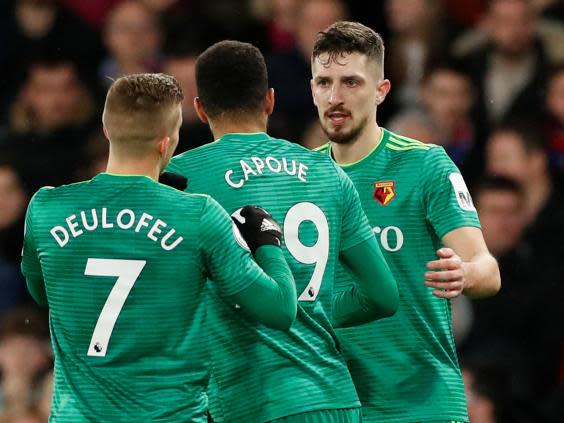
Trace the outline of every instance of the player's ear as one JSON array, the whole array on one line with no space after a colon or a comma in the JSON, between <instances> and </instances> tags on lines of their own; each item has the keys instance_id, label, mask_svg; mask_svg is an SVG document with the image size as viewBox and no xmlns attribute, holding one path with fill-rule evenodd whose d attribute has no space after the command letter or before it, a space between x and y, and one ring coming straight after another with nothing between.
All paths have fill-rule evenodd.
<instances>
[{"instance_id":1,"label":"player's ear","mask_svg":"<svg viewBox=\"0 0 564 423\"><path fill-rule=\"evenodd\" d=\"M385 99L390 90L391 86L391 84L389 80L388 79L384 79L379 82L377 86L376 105L378 105L382 103Z\"/></svg>"},{"instance_id":2,"label":"player's ear","mask_svg":"<svg viewBox=\"0 0 564 423\"><path fill-rule=\"evenodd\" d=\"M269 88L266 94L265 109L267 115L271 115L274 109L275 99L275 93L273 88Z\"/></svg>"},{"instance_id":3,"label":"player's ear","mask_svg":"<svg viewBox=\"0 0 564 423\"><path fill-rule=\"evenodd\" d=\"M169 152L169 149L171 145L171 141L170 137L166 136L162 138L161 138L158 143L158 150L159 152L162 157L167 157Z\"/></svg>"},{"instance_id":4,"label":"player's ear","mask_svg":"<svg viewBox=\"0 0 564 423\"><path fill-rule=\"evenodd\" d=\"M199 97L195 97L194 100L194 106L199 119L204 123L208 125L209 121Z\"/></svg>"},{"instance_id":5,"label":"player's ear","mask_svg":"<svg viewBox=\"0 0 564 423\"><path fill-rule=\"evenodd\" d=\"M314 81L312 78L310 81L310 87L312 95L313 102L316 107L317 107L317 101L315 96L314 85Z\"/></svg>"}]
</instances>

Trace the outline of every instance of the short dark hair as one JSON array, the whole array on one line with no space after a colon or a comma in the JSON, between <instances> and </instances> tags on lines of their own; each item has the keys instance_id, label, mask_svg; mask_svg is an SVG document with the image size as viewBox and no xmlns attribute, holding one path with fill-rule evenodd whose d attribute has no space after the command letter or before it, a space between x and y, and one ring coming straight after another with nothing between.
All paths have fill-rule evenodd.
<instances>
[{"instance_id":1,"label":"short dark hair","mask_svg":"<svg viewBox=\"0 0 564 423\"><path fill-rule=\"evenodd\" d=\"M106 98L103 117L103 121L111 141L143 141L150 140L163 135L163 131L171 126L171 110L182 102L184 98L182 88L176 79L170 75L145 73L129 75L119 78L111 85Z\"/></svg>"},{"instance_id":2,"label":"short dark hair","mask_svg":"<svg viewBox=\"0 0 564 423\"><path fill-rule=\"evenodd\" d=\"M13 336L28 336L40 339L48 339L49 335L48 318L44 312L32 306L22 306L12 309L1 317L0 322L0 340Z\"/></svg>"},{"instance_id":3,"label":"short dark hair","mask_svg":"<svg viewBox=\"0 0 564 423\"><path fill-rule=\"evenodd\" d=\"M517 114L519 115L513 115L496 126L490 134L490 137L500 133L509 133L517 135L521 144L525 151L530 152L542 152L546 153L546 145L542 129L536 121L532 117L524 116Z\"/></svg>"},{"instance_id":4,"label":"short dark hair","mask_svg":"<svg viewBox=\"0 0 564 423\"><path fill-rule=\"evenodd\" d=\"M246 112L258 112L263 109L268 86L268 75L264 57L258 48L248 43L230 40L225 40L214 44L203 52L198 58L196 64L196 79L198 95L207 115L212 118L225 113L235 115Z\"/></svg>"},{"instance_id":5,"label":"short dark hair","mask_svg":"<svg viewBox=\"0 0 564 423\"><path fill-rule=\"evenodd\" d=\"M547 80L548 80L550 84L554 79L560 76L560 74L564 73L564 61L555 64L552 66L550 68Z\"/></svg>"},{"instance_id":6,"label":"short dark hair","mask_svg":"<svg viewBox=\"0 0 564 423\"><path fill-rule=\"evenodd\" d=\"M424 72L423 79L422 77L423 82L428 82L431 78L433 76L441 72L449 73L457 75L466 80L471 84L471 78L469 74L464 67L463 64L458 61L454 60L438 60L430 63L428 67Z\"/></svg>"},{"instance_id":7,"label":"short dark hair","mask_svg":"<svg viewBox=\"0 0 564 423\"><path fill-rule=\"evenodd\" d=\"M523 196L523 191L521 186L518 182L511 178L503 176L493 175L484 175L475 185L473 191L473 195L476 199L483 193L487 191L499 191L510 192L520 197Z\"/></svg>"},{"instance_id":8,"label":"short dark hair","mask_svg":"<svg viewBox=\"0 0 564 423\"><path fill-rule=\"evenodd\" d=\"M329 61L338 62L339 58L346 54L357 53L365 55L371 60L383 67L384 59L384 44L380 35L370 28L358 22L344 21L339 21L331 25L324 30L318 33L312 55L312 60L325 53L329 54Z\"/></svg>"}]
</instances>

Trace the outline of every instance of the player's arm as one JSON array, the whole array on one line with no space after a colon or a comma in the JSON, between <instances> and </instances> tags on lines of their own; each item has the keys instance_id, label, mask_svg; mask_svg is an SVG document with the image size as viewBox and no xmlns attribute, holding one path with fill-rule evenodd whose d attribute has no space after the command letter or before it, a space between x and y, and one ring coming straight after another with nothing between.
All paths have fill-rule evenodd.
<instances>
[{"instance_id":1,"label":"player's arm","mask_svg":"<svg viewBox=\"0 0 564 423\"><path fill-rule=\"evenodd\" d=\"M432 294L444 298L453 298L461 294L465 295L471 298L478 298L491 296L498 292L501 286L500 274L497 262L489 252L480 229L473 227L462 227L447 233L442 239L446 247L437 251L438 259L431 261L427 264L428 270L425 275L425 285L435 289Z\"/></svg>"},{"instance_id":2,"label":"player's arm","mask_svg":"<svg viewBox=\"0 0 564 423\"><path fill-rule=\"evenodd\" d=\"M382 254L375 238L374 236L353 247L346 249L340 253L340 259L346 266L352 275L355 283L343 291L335 293L333 297L333 323L335 327L345 327L357 325L393 315L396 311L399 303L399 295L396 282Z\"/></svg>"},{"instance_id":3,"label":"player's arm","mask_svg":"<svg viewBox=\"0 0 564 423\"><path fill-rule=\"evenodd\" d=\"M346 287L344 291L334 291L333 300L333 324L337 327L343 327L356 325L392 315L397 309L399 301L399 296L396 282L382 254L362 207L358 193L349 177L340 168L336 168L341 180L342 196L341 204L343 208L342 219L342 228L340 250L340 259L352 275L354 283Z\"/></svg>"},{"instance_id":4,"label":"player's arm","mask_svg":"<svg viewBox=\"0 0 564 423\"><path fill-rule=\"evenodd\" d=\"M263 270L265 275L257 279L247 287L231 297L230 302L237 304L246 315L257 320L268 327L283 330L289 329L295 319L297 311L297 296L294 280L279 246L260 246L255 253L255 261Z\"/></svg>"},{"instance_id":5,"label":"player's arm","mask_svg":"<svg viewBox=\"0 0 564 423\"><path fill-rule=\"evenodd\" d=\"M32 209L34 205L34 200L33 198L28 207L26 215L24 243L22 253L22 258L21 269L26 281L28 290L34 300L40 305L47 306L47 300L43 276L35 242L33 235Z\"/></svg>"},{"instance_id":6,"label":"player's arm","mask_svg":"<svg viewBox=\"0 0 564 423\"><path fill-rule=\"evenodd\" d=\"M427 156L422 171L423 203L425 207L428 220L445 247L437 250L438 259L428 262L424 278L425 285L433 289L433 295L443 298L452 298L464 294L472 298L491 296L498 292L501 286L500 274L497 262L489 252L483 238L477 213L473 205L469 191L460 172L442 148L432 148Z\"/></svg>"},{"instance_id":7,"label":"player's arm","mask_svg":"<svg viewBox=\"0 0 564 423\"><path fill-rule=\"evenodd\" d=\"M297 311L297 298L294 278L287 264L280 247L280 239L271 233L256 237L252 250L255 256L255 263L249 251L237 243L235 239L239 230L225 211L215 201L209 198L202 219L201 242L210 277L219 287L218 292L232 304L237 304L243 313L272 328L284 330L289 329L295 319ZM259 223L258 227L249 225L244 229L248 231L260 231L260 221L247 216L246 224Z\"/></svg>"}]
</instances>

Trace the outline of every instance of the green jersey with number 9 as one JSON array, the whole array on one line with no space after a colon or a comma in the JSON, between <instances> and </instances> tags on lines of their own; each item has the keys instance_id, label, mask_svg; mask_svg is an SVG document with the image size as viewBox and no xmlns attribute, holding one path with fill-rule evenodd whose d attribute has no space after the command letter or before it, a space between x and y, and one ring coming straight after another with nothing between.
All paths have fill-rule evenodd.
<instances>
[{"instance_id":1,"label":"green jersey with number 9","mask_svg":"<svg viewBox=\"0 0 564 423\"><path fill-rule=\"evenodd\" d=\"M237 243L229 215L209 196L187 194L157 183L148 177L101 174L89 181L55 188L43 188L36 193L28 208L22 266L31 293L37 302L49 305L52 343L55 359L54 381L55 385L50 421L63 422L91 421L102 422L176 422L183 421L204 422L207 403L204 391L209 375L206 353L203 298L207 275L212 274L218 287L225 295L236 295L264 274L246 250Z\"/></svg>"},{"instance_id":2,"label":"green jersey with number 9","mask_svg":"<svg viewBox=\"0 0 564 423\"><path fill-rule=\"evenodd\" d=\"M359 407L359 401L330 322L334 278L339 252L355 246L373 236L352 181L327 156L287 141L273 138L264 133L250 134L228 134L211 144L187 152L173 158L167 170L183 174L189 179L188 191L210 193L230 214L246 203L265 207L283 227L286 258L294 275L299 302L297 317L289 332L276 331L250 322L241 316L240 311L217 298L217 291L211 288L208 315L210 347L212 359L212 378L208 393L212 418L217 422L265 422L295 414L319 410Z\"/></svg>"}]
</instances>

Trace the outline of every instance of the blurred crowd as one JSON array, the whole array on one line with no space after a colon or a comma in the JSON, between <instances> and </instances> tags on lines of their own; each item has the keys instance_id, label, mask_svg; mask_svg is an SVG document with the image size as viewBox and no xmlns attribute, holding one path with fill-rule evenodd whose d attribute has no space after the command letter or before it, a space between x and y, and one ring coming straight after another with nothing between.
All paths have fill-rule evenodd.
<instances>
[{"instance_id":1,"label":"blurred crowd","mask_svg":"<svg viewBox=\"0 0 564 423\"><path fill-rule=\"evenodd\" d=\"M564 3L558 0L384 0L376 2L332 0L5 0L0 4L0 276L0 422L34 423L47 421L52 381L52 364L46 311L33 307L19 269L26 204L40 186L66 184L86 179L104 170L108 146L101 128L101 110L106 89L113 79L124 74L159 71L174 75L185 89L184 117L178 153L214 140L206 125L199 122L191 102L195 94L195 61L199 53L215 41L228 38L251 42L265 53L272 88L276 91L276 107L269 124L271 134L314 148L325 142L311 97L309 60L316 33L337 20L358 20L382 34L386 45L386 75L392 82L392 91L378 112L379 124L403 135L443 146L464 174L472 192L490 251L499 259L503 288L496 297L471 301L462 296L453 302L454 332L466 385L471 422L560 422L564 420L564 230L564 28Z\"/></svg>"}]
</instances>

